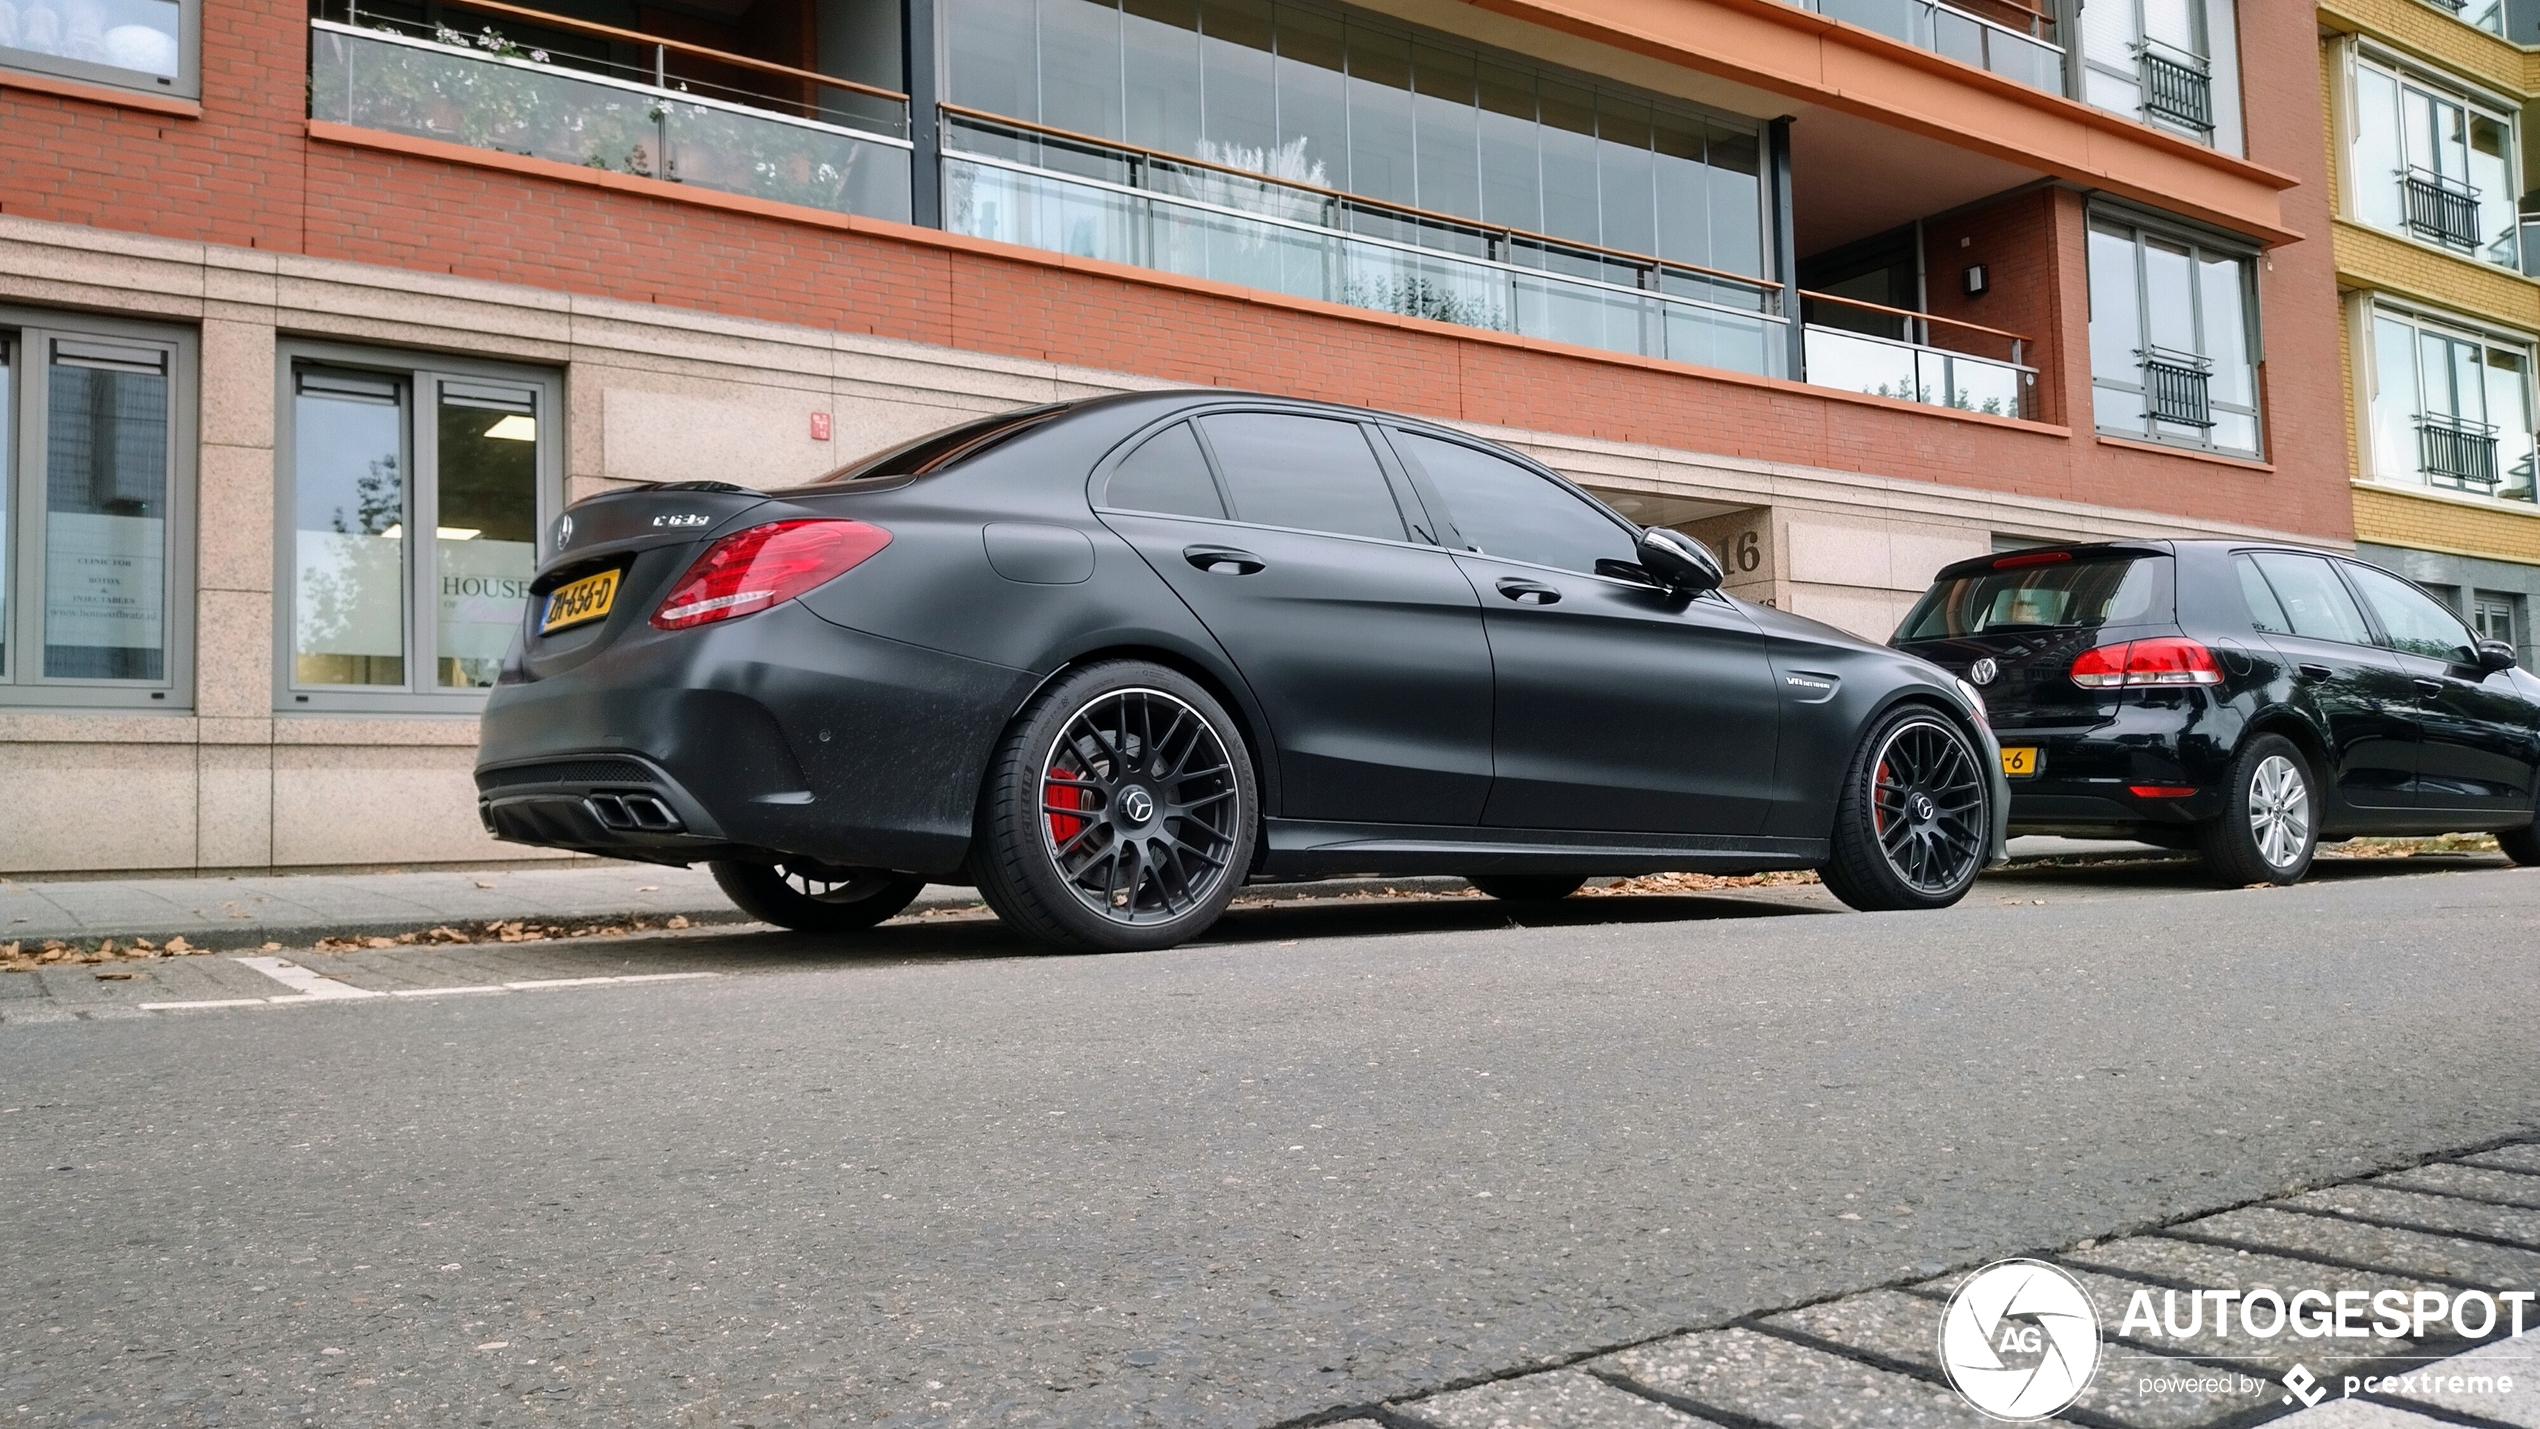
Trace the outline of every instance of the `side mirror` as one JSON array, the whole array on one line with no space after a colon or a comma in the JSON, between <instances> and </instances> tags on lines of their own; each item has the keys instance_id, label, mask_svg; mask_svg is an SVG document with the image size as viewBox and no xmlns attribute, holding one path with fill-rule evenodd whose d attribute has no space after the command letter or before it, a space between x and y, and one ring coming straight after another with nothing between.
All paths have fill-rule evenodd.
<instances>
[{"instance_id":1,"label":"side mirror","mask_svg":"<svg viewBox=\"0 0 2540 1429\"><path fill-rule=\"evenodd\" d=\"M1636 546L1640 565L1666 589L1687 594L1698 594L1719 588L1725 580L1725 572L1710 551L1699 541L1666 527L1650 527L1643 531Z\"/></svg>"},{"instance_id":2,"label":"side mirror","mask_svg":"<svg viewBox=\"0 0 2540 1429\"><path fill-rule=\"evenodd\" d=\"M2487 640L2479 642L2477 652L2477 666L2484 672L2493 672L2513 668L2518 664L2518 655L2514 646L2501 641Z\"/></svg>"}]
</instances>

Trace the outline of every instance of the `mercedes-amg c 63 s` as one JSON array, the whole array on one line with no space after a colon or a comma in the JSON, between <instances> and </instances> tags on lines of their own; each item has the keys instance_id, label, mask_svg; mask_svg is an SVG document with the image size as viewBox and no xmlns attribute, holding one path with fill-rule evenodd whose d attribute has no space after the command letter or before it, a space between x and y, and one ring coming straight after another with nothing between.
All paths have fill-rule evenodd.
<instances>
[{"instance_id":1,"label":"mercedes-amg c 63 s","mask_svg":"<svg viewBox=\"0 0 2540 1429\"><path fill-rule=\"evenodd\" d=\"M1712 553L1678 531L1637 528L1547 468L1460 432L1375 412L1259 396L1189 391L1109 397L1014 411L938 432L786 491L699 480L608 493L576 504L555 522L520 635L484 715L477 781L487 828L518 842L670 864L706 862L740 908L795 930L844 932L891 917L929 880L974 883L1003 920L1046 944L1075 949L1163 948L1203 932L1248 879L1451 872L1504 899L1559 899L1592 876L1819 868L1837 896L1863 910L1946 907L2000 854L2009 796L1975 690L1926 661L1724 593Z\"/></svg>"}]
</instances>

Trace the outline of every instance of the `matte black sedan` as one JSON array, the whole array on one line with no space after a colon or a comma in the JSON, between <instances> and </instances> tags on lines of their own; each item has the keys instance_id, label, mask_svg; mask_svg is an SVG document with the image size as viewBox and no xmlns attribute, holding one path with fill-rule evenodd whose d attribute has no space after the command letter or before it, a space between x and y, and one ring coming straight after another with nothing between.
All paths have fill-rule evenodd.
<instances>
[{"instance_id":1,"label":"matte black sedan","mask_svg":"<svg viewBox=\"0 0 2540 1429\"><path fill-rule=\"evenodd\" d=\"M2540 863L2534 787L2540 787L2540 680L2517 668L2512 646L2478 640L2444 604L2397 575L2345 555L2250 542L2150 541L2043 547L1947 566L1900 627L1894 642L1982 686L2011 776L2013 832L2129 838L2200 852L2222 884L2291 883L2304 875L2322 838L2490 831L2517 864Z\"/></svg>"},{"instance_id":2,"label":"matte black sedan","mask_svg":"<svg viewBox=\"0 0 2540 1429\"><path fill-rule=\"evenodd\" d=\"M1870 910L1947 906L1999 852L2007 796L1976 692L1929 663L1724 594L1711 552L1671 529L1640 530L1544 467L1460 433L1374 412L1219 392L1176 392L1077 401L980 419L887 451L805 487L768 493L702 480L612 493L578 503L557 521L522 632L484 716L478 780L486 826L510 841L667 863L706 862L743 910L798 930L858 929L897 913L927 879L974 883L1005 921L1047 944L1078 949L1162 948L1201 933L1249 878L1457 873L1503 899L1558 899L1594 875L1819 868L1845 901Z\"/></svg>"}]
</instances>

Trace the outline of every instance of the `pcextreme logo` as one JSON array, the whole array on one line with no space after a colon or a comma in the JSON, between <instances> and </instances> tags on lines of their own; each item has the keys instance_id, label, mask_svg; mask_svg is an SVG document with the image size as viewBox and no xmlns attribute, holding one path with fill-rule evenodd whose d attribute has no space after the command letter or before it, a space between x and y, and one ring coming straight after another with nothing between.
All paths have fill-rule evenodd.
<instances>
[{"instance_id":1,"label":"pcextreme logo","mask_svg":"<svg viewBox=\"0 0 2540 1429\"><path fill-rule=\"evenodd\" d=\"M1947 1305L1940 1332L1939 1358L1952 1384L1973 1407L1990 1417L2018 1423L2042 1420L2072 1405L2090 1384L2100 1359L2099 1321L2095 1307L2079 1283L2058 1268L2032 1259L2009 1259L1981 1268L1961 1284Z\"/></svg>"}]
</instances>

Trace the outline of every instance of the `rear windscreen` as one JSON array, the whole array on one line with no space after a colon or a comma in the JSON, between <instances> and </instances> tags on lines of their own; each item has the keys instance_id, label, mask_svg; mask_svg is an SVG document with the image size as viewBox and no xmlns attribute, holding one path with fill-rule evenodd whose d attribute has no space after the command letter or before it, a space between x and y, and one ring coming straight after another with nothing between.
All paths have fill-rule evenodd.
<instances>
[{"instance_id":1,"label":"rear windscreen","mask_svg":"<svg viewBox=\"0 0 2540 1429\"><path fill-rule=\"evenodd\" d=\"M2024 630L2058 630L2168 619L2167 557L2145 556L2041 563L1967 574L1943 580L1908 615L1899 637L1901 643Z\"/></svg>"},{"instance_id":2,"label":"rear windscreen","mask_svg":"<svg viewBox=\"0 0 2540 1429\"><path fill-rule=\"evenodd\" d=\"M947 428L864 457L812 480L813 486L926 475L978 455L1057 416L1071 404L1055 404L1000 414Z\"/></svg>"}]
</instances>

